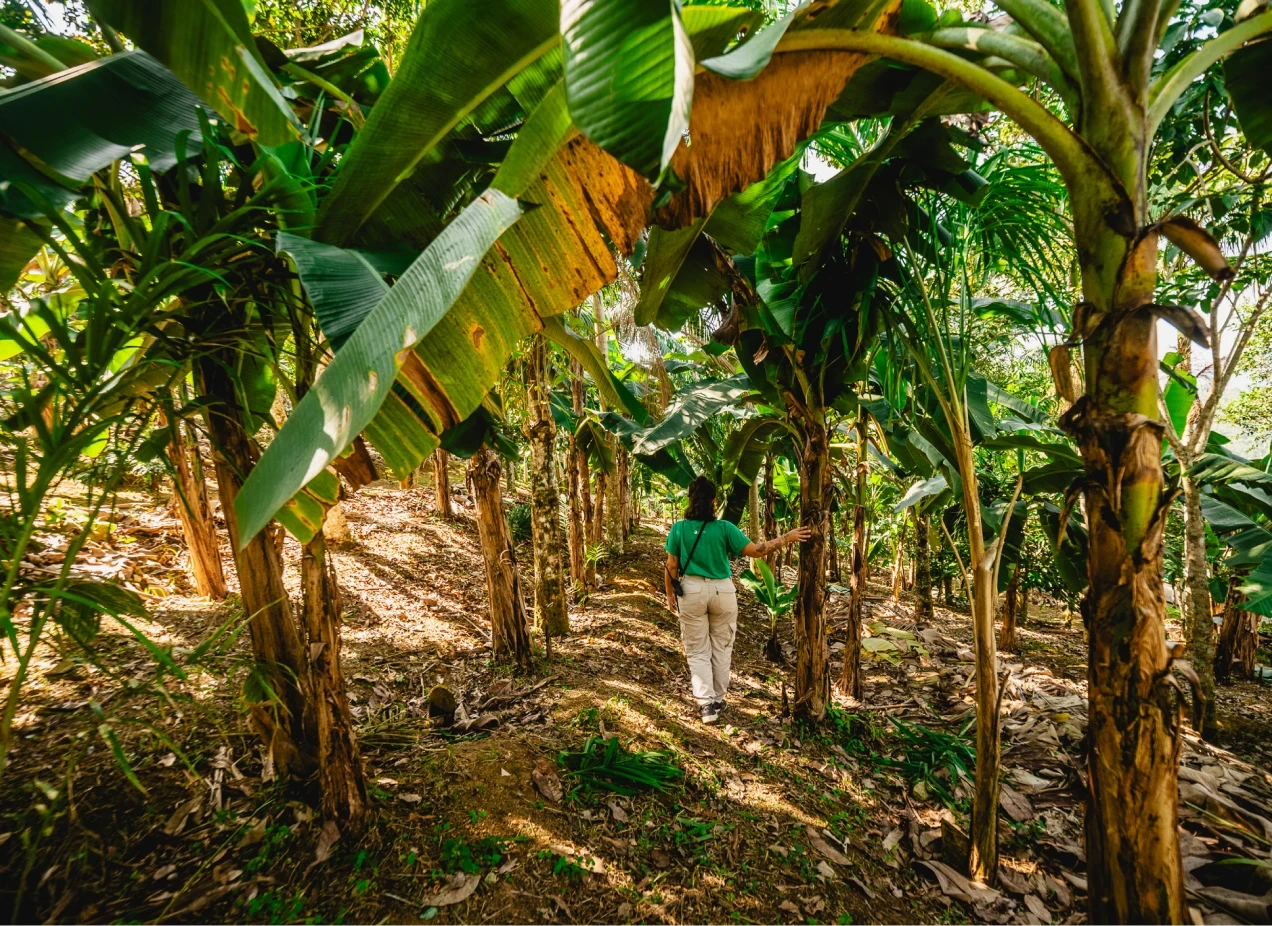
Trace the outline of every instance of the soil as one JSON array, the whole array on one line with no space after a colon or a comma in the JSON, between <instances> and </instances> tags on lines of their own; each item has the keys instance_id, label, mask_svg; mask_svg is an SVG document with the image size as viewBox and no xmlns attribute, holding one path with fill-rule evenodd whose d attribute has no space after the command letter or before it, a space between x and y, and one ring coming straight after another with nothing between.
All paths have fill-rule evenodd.
<instances>
[{"instance_id":1,"label":"soil","mask_svg":"<svg viewBox=\"0 0 1272 926\"><path fill-rule=\"evenodd\" d=\"M333 553L343 596L343 660L373 807L365 834L357 838L321 826L313 793L270 780L241 710L249 656L236 597L219 604L188 596L178 525L164 498L133 491L91 556L101 569L149 595L152 619L136 623L186 676L161 668L130 631L106 617L89 657L69 640L51 635L38 651L15 726L16 744L0 785L0 900L22 922L968 922L1086 922L1081 825L1086 652L1082 632L1046 603L1032 603L1017 654L1005 654L1003 872L998 891L956 880L957 829L966 823L970 791L956 770L971 733L970 629L965 611L938 607L934 626L915 627L910 603L892 601L883 582L873 588L865 619L878 650L866 663L864 703L838 700L829 722L817 731L801 728L785 712L792 643L789 621L778 626L788 665L767 662L768 616L744 590L728 706L717 725L702 725L690 698L676 617L661 603L662 524L646 524L629 539L624 553L600 562L604 586L570 608L571 629L520 676L491 661L484 589L472 508L457 477L454 521L436 517L430 487L375 483L344 503L353 540ZM1187 787L1219 789L1224 767L1236 770L1240 810L1272 803L1272 704L1263 685L1242 683L1220 690L1219 709L1231 753L1186 736ZM666 790L620 795L565 773L557 755L614 735L628 752L651 752L682 771ZM1256 857L1268 847L1244 830L1224 844L1192 811L1185 815L1198 916L1234 922L1205 892L1215 885L1262 895L1261 874L1215 864L1224 853ZM428 717L428 693L437 684L454 692L469 723L439 728ZM286 539L288 588L299 597L299 547ZM833 646L848 604L837 592L828 604ZM13 661L0 667L0 691L12 682ZM528 546L518 554L523 571L532 563Z\"/></svg>"}]
</instances>

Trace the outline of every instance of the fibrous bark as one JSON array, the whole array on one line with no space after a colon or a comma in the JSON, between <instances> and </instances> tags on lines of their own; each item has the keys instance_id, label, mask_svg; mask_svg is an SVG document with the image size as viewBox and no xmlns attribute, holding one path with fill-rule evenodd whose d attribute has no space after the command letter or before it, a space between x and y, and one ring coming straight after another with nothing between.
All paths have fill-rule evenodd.
<instances>
[{"instance_id":1,"label":"fibrous bark","mask_svg":"<svg viewBox=\"0 0 1272 926\"><path fill-rule=\"evenodd\" d=\"M1244 597L1240 590L1245 578L1245 574L1237 573L1230 577L1224 608L1223 620L1215 660L1215 677L1220 683L1228 684L1234 671L1243 678L1254 678L1261 618L1258 614L1241 610L1240 606Z\"/></svg>"},{"instance_id":2,"label":"fibrous bark","mask_svg":"<svg viewBox=\"0 0 1272 926\"><path fill-rule=\"evenodd\" d=\"M1001 650L1015 651L1017 644L1016 635L1020 585L1021 569L1018 565L1014 570L1004 595L1002 610L1002 617L998 645Z\"/></svg>"},{"instance_id":3,"label":"fibrous bark","mask_svg":"<svg viewBox=\"0 0 1272 926\"><path fill-rule=\"evenodd\" d=\"M527 418L525 432L530 448L529 476L532 514L531 520L535 576L534 603L535 624L548 636L560 636L570 632L565 593L565 581L561 553L563 547L559 516L559 491L554 453L555 429L550 403L550 373L546 341L540 336L535 336L527 356Z\"/></svg>"},{"instance_id":4,"label":"fibrous bark","mask_svg":"<svg viewBox=\"0 0 1272 926\"><path fill-rule=\"evenodd\" d=\"M282 578L282 562L270 530L259 531L241 550L234 502L255 461L255 451L242 424L244 413L223 363L212 357L203 357L198 364L202 392L216 400L205 412L214 450L214 463L222 509L233 546L244 610L250 616L249 631L257 669L277 697L251 705L252 723L265 743L277 775L305 778L314 770L313 714L308 700L309 676L307 656Z\"/></svg>"},{"instance_id":5,"label":"fibrous bark","mask_svg":"<svg viewBox=\"0 0 1272 926\"><path fill-rule=\"evenodd\" d=\"M1218 735L1218 728L1214 708L1215 663L1214 623L1209 585L1209 570L1206 556L1205 521L1201 506L1200 486L1197 481L1185 475L1182 480L1185 530L1184 547L1185 582L1187 589L1184 623L1185 634L1188 641L1191 661L1200 683L1201 726L1199 731L1204 739L1213 740Z\"/></svg>"},{"instance_id":6,"label":"fibrous bark","mask_svg":"<svg viewBox=\"0 0 1272 926\"><path fill-rule=\"evenodd\" d=\"M227 593L226 581L209 500L206 480L202 478L202 468L197 443L187 444L182 421L169 419L170 433L169 456L174 468L174 488L177 499L176 506L190 558L192 575L199 595L219 600L224 599Z\"/></svg>"},{"instance_id":7,"label":"fibrous bark","mask_svg":"<svg viewBox=\"0 0 1272 926\"><path fill-rule=\"evenodd\" d=\"M453 511L448 466L449 454L444 450L437 448L432 455L436 513L441 517L448 520L453 518Z\"/></svg>"},{"instance_id":8,"label":"fibrous bark","mask_svg":"<svg viewBox=\"0 0 1272 926\"><path fill-rule=\"evenodd\" d=\"M468 474L477 508L477 520L480 546L485 564L492 630L492 651L496 659L511 661L522 667L528 666L532 657L528 623L516 566L515 553L505 515L500 487L501 466L498 455L484 447L471 458Z\"/></svg>"},{"instance_id":9,"label":"fibrous bark","mask_svg":"<svg viewBox=\"0 0 1272 926\"><path fill-rule=\"evenodd\" d=\"M903 518L900 531L897 539L892 572L892 597L893 601L899 601L903 590L906 565L904 551L908 521L908 516Z\"/></svg>"},{"instance_id":10,"label":"fibrous bark","mask_svg":"<svg viewBox=\"0 0 1272 926\"><path fill-rule=\"evenodd\" d=\"M327 555L324 533L320 529L304 548L301 567L304 596L304 620L309 652L317 742L322 818L336 821L346 833L355 834L363 829L367 804L364 775L340 662L340 594L333 563Z\"/></svg>"},{"instance_id":11,"label":"fibrous bark","mask_svg":"<svg viewBox=\"0 0 1272 926\"><path fill-rule=\"evenodd\" d=\"M624 522L625 518L625 504L623 488L624 468L622 461L622 450L614 440L615 445L613 454L614 470L609 476L607 483L607 493L605 523L605 537L606 543L611 552L617 555L623 553L625 532Z\"/></svg>"},{"instance_id":12,"label":"fibrous bark","mask_svg":"<svg viewBox=\"0 0 1272 926\"><path fill-rule=\"evenodd\" d=\"M916 509L915 522L914 568L915 622L921 625L931 623L934 618L932 595L932 576L929 546L930 516L926 514L919 515ZM948 604L948 590L946 596Z\"/></svg>"},{"instance_id":13,"label":"fibrous bark","mask_svg":"<svg viewBox=\"0 0 1272 926\"><path fill-rule=\"evenodd\" d=\"M863 675L860 664L863 603L866 590L867 574L866 504L868 471L867 456L867 417L863 406L857 424L857 460L854 484L852 555L847 635L843 654L844 660L839 686L841 692L859 701L863 700Z\"/></svg>"},{"instance_id":14,"label":"fibrous bark","mask_svg":"<svg viewBox=\"0 0 1272 926\"><path fill-rule=\"evenodd\" d=\"M799 422L803 436L803 446L799 464L801 525L811 528L811 537L800 544L794 618L796 652L794 712L810 722L820 722L825 716L830 702L829 657L824 615L826 546L829 512L825 504L830 480L829 447L826 428L823 419L806 417Z\"/></svg>"},{"instance_id":15,"label":"fibrous bark","mask_svg":"<svg viewBox=\"0 0 1272 926\"><path fill-rule=\"evenodd\" d=\"M1134 218L1117 228L1096 196L1074 199L1074 218L1086 300L1083 316L1086 393L1061 417L1061 425L1076 438L1085 466L1084 498L1089 532L1088 591L1082 607L1089 640L1089 790L1085 827L1089 880L1091 922L1182 922L1186 916L1178 835L1177 774L1181 744L1182 697L1176 689L1164 625L1162 538L1169 504L1160 457L1164 429L1158 418L1158 358L1155 316L1139 310L1153 301L1157 261L1157 235L1138 236L1134 230L1146 223L1143 157L1148 148L1138 116L1126 124L1105 127L1123 140L1103 138L1111 164L1120 164L1134 197Z\"/></svg>"},{"instance_id":16,"label":"fibrous bark","mask_svg":"<svg viewBox=\"0 0 1272 926\"><path fill-rule=\"evenodd\" d=\"M764 497L763 540L770 541L777 537L777 521L775 511L776 497L774 487L774 477L773 473L774 461L773 455L769 452L766 456L764 464ZM770 568L776 571L781 551L768 554L767 561Z\"/></svg>"}]
</instances>

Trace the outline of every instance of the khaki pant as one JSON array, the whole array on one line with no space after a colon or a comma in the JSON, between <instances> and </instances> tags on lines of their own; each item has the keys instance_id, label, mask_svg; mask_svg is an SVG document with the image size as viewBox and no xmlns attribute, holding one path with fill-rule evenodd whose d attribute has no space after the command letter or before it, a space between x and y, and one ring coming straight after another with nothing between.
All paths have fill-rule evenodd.
<instances>
[{"instance_id":1,"label":"khaki pant","mask_svg":"<svg viewBox=\"0 0 1272 926\"><path fill-rule=\"evenodd\" d=\"M709 579L697 576L686 576L681 579L684 593L678 600L682 639L692 680L693 695L700 706L725 698L729 684L731 658L736 632L738 608L735 589L731 579Z\"/></svg>"}]
</instances>

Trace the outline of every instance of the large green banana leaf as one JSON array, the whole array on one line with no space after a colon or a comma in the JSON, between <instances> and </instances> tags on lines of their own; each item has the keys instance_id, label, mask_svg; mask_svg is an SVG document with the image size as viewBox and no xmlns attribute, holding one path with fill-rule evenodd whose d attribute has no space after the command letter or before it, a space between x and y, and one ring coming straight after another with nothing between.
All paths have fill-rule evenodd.
<instances>
[{"instance_id":1,"label":"large green banana leaf","mask_svg":"<svg viewBox=\"0 0 1272 926\"><path fill-rule=\"evenodd\" d=\"M334 244L346 244L389 194L421 165L421 161L467 117L529 65L559 44L558 7L554 0L434 0L427 5L416 24L396 74L344 156L331 192L323 201L316 237Z\"/></svg>"},{"instance_id":2,"label":"large green banana leaf","mask_svg":"<svg viewBox=\"0 0 1272 926\"><path fill-rule=\"evenodd\" d=\"M1268 78L1272 71L1272 38L1265 38L1248 44L1231 55L1224 62L1224 84L1237 115L1242 130L1248 142L1272 155L1272 103L1269 99Z\"/></svg>"},{"instance_id":3,"label":"large green banana leaf","mask_svg":"<svg viewBox=\"0 0 1272 926\"><path fill-rule=\"evenodd\" d=\"M698 243L708 217L703 217L685 227L671 232L655 225L650 231L642 274L640 296L634 311L634 320L637 325L655 324L663 330L677 330L702 307L727 290L727 285L712 296L710 284L699 286L705 276L706 267L701 250L693 259L689 256ZM711 259L710 247L706 244L706 261ZM707 296L706 301L698 302L697 295Z\"/></svg>"},{"instance_id":4,"label":"large green banana leaf","mask_svg":"<svg viewBox=\"0 0 1272 926\"><path fill-rule=\"evenodd\" d=\"M647 177L655 178L667 167L689 124L694 82L694 50L681 18L679 0L562 0L559 26L564 48L564 74L571 116L581 132L610 154Z\"/></svg>"},{"instance_id":5,"label":"large green banana leaf","mask_svg":"<svg viewBox=\"0 0 1272 926\"><path fill-rule=\"evenodd\" d=\"M139 47L161 61L231 125L262 145L280 145L298 136L296 117L279 91L256 46L241 0L91 0L90 7L94 15L131 39Z\"/></svg>"},{"instance_id":6,"label":"large green banana leaf","mask_svg":"<svg viewBox=\"0 0 1272 926\"><path fill-rule=\"evenodd\" d=\"M483 257L499 237L522 216L522 206L497 191L488 191L456 218L420 256L354 332L297 407L251 473L236 501L241 543L245 543L371 424L392 393L399 371L404 369L410 399L433 420L433 429L417 442L437 446L436 434L459 422L479 406L485 394L448 392L438 375L450 366L496 358L498 365L486 381L493 381L507 349L524 335L524 327L511 318L490 319L475 312L453 312L452 307L470 282L485 277ZM368 429L368 435L380 448L390 444L395 420L378 434ZM430 364L423 363L417 351L427 342ZM469 369L469 381L482 378Z\"/></svg>"},{"instance_id":7,"label":"large green banana leaf","mask_svg":"<svg viewBox=\"0 0 1272 926\"><path fill-rule=\"evenodd\" d=\"M281 232L277 237L276 250L292 258L323 333L335 348L339 349L390 290L382 277L386 256L342 248ZM623 409L637 421L643 423L648 411L609 370L594 342L574 336L556 316L543 319L543 333L577 359L592 377L607 405ZM399 382L393 391L410 408L408 384ZM394 448L386 448L383 452L387 459L395 456ZM419 424L427 430L431 420L425 417ZM412 463L391 467L398 473L403 466L414 468ZM374 432L384 425L373 422L369 429ZM417 349L421 362L427 362L426 354ZM460 296L461 307L466 297Z\"/></svg>"},{"instance_id":8,"label":"large green banana leaf","mask_svg":"<svg viewBox=\"0 0 1272 926\"><path fill-rule=\"evenodd\" d=\"M727 489L736 479L750 486L755 478L775 436L783 432L791 432L790 426L782 419L763 416L757 416L745 420L727 436L722 454L720 486Z\"/></svg>"},{"instance_id":9,"label":"large green banana leaf","mask_svg":"<svg viewBox=\"0 0 1272 926\"><path fill-rule=\"evenodd\" d=\"M3 146L0 155L0 209L26 218L43 217L43 206L32 203L22 191L24 187L34 191L56 209L66 204L96 171L135 151L145 156L153 170L161 173L176 163L177 138L187 132L199 138L198 99L165 67L142 51L106 57L0 94L0 130L13 147ZM18 151L35 158L40 168L33 167Z\"/></svg>"},{"instance_id":10,"label":"large green banana leaf","mask_svg":"<svg viewBox=\"0 0 1272 926\"><path fill-rule=\"evenodd\" d=\"M737 404L755 391L745 373L730 378L703 383L679 395L659 422L635 435L633 439L633 452L647 455L694 434L703 423L726 408Z\"/></svg>"},{"instance_id":11,"label":"large green banana leaf","mask_svg":"<svg viewBox=\"0 0 1272 926\"><path fill-rule=\"evenodd\" d=\"M138 150L155 171L163 172L175 164L178 139L187 134L199 137L198 99L170 72L145 52L132 52L99 59L0 94L0 131L10 144L0 144L0 210L9 216L0 219L0 291L7 292L42 243L26 222L44 223L47 209L59 210L71 202L93 173ZM39 169L25 158L34 157Z\"/></svg>"}]
</instances>

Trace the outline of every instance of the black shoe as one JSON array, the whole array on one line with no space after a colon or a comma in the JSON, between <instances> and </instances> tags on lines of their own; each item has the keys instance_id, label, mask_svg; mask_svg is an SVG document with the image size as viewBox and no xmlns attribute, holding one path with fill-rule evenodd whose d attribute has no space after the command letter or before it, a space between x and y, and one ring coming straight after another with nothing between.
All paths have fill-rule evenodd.
<instances>
[{"instance_id":1,"label":"black shoe","mask_svg":"<svg viewBox=\"0 0 1272 926\"><path fill-rule=\"evenodd\" d=\"M714 706L718 715L722 715L725 711L727 706L726 702L722 699L718 699L714 702Z\"/></svg>"},{"instance_id":2,"label":"black shoe","mask_svg":"<svg viewBox=\"0 0 1272 926\"><path fill-rule=\"evenodd\" d=\"M708 724L716 722L719 716L719 702L711 702L701 706L701 718L702 722Z\"/></svg>"}]
</instances>

